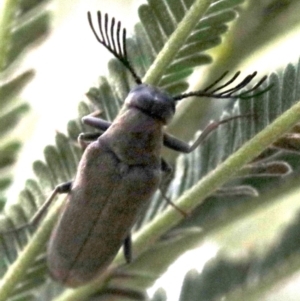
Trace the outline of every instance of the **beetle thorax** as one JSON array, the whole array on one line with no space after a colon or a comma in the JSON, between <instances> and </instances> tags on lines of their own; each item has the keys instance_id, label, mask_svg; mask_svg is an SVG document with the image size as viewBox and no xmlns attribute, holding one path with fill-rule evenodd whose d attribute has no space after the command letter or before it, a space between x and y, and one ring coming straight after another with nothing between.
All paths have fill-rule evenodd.
<instances>
[{"instance_id":1,"label":"beetle thorax","mask_svg":"<svg viewBox=\"0 0 300 301\"><path fill-rule=\"evenodd\" d=\"M125 101L125 105L126 105L130 108L136 108L140 110L144 113L154 118L159 120L165 124L169 122L174 115L175 111L175 103L172 97L162 90L155 87L149 85L141 84L131 90Z\"/></svg>"},{"instance_id":2,"label":"beetle thorax","mask_svg":"<svg viewBox=\"0 0 300 301\"><path fill-rule=\"evenodd\" d=\"M163 143L163 123L142 112L141 110L134 108L126 108L119 114L110 127L103 135L99 137L99 140L103 141L116 155L123 163L131 165L140 164L153 165L160 164L160 155Z\"/></svg>"}]
</instances>

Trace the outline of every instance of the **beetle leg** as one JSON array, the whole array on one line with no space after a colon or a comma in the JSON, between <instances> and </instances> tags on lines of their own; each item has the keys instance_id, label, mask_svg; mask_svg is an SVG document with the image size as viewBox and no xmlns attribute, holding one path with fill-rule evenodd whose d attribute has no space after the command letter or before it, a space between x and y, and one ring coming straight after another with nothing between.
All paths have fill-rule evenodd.
<instances>
[{"instance_id":1,"label":"beetle leg","mask_svg":"<svg viewBox=\"0 0 300 301\"><path fill-rule=\"evenodd\" d=\"M171 174L173 169L171 165L163 158L161 158L161 170L165 173L168 178L169 178L169 177Z\"/></svg>"},{"instance_id":2,"label":"beetle leg","mask_svg":"<svg viewBox=\"0 0 300 301\"><path fill-rule=\"evenodd\" d=\"M45 202L39 209L35 214L30 221L30 224L35 225L39 222L41 218L44 214L51 204L53 200L56 196L57 194L68 193L71 191L72 183L72 181L67 181L69 182L62 183L56 186L49 197Z\"/></svg>"},{"instance_id":3,"label":"beetle leg","mask_svg":"<svg viewBox=\"0 0 300 301\"><path fill-rule=\"evenodd\" d=\"M163 176L159 187L162 191L163 189L163 188L169 184L169 182L171 179L173 169L167 161L166 162L164 158L161 158L161 170L163 174Z\"/></svg>"},{"instance_id":4,"label":"beetle leg","mask_svg":"<svg viewBox=\"0 0 300 301\"><path fill-rule=\"evenodd\" d=\"M104 132L100 133L99 132L95 133L80 133L77 140L82 149L84 149L92 142L98 139L103 133Z\"/></svg>"},{"instance_id":5,"label":"beetle leg","mask_svg":"<svg viewBox=\"0 0 300 301\"><path fill-rule=\"evenodd\" d=\"M125 259L127 263L130 263L132 260L132 245L131 234L129 234L125 239L123 245L123 250Z\"/></svg>"},{"instance_id":6,"label":"beetle leg","mask_svg":"<svg viewBox=\"0 0 300 301\"><path fill-rule=\"evenodd\" d=\"M174 208L181 214L184 216L185 219L188 215L188 213L183 210L179 207L166 196L164 192L160 190L161 193L163 197L169 205L170 205Z\"/></svg>"},{"instance_id":7,"label":"beetle leg","mask_svg":"<svg viewBox=\"0 0 300 301\"><path fill-rule=\"evenodd\" d=\"M14 229L6 231L0 233L9 233L21 230L30 226L36 226L39 222L46 211L49 207L56 196L58 194L66 193L70 192L72 184L72 181L70 181L57 185L49 197L44 203L38 210L30 220L29 222Z\"/></svg>"},{"instance_id":8,"label":"beetle leg","mask_svg":"<svg viewBox=\"0 0 300 301\"><path fill-rule=\"evenodd\" d=\"M146 300L146 297L144 292L134 289L117 287L115 288L111 287L113 288L105 288L104 292L102 292L101 296L105 297L104 298L103 300L106 299L105 296L114 296L116 295L118 299L127 300L135 300L137 301L142 300ZM127 274L129 273L127 273L123 276L122 274L121 276L128 278L128 277L132 277L132 278L137 275ZM116 273L114 270L114 279L116 274ZM119 276L121 274L117 275Z\"/></svg>"},{"instance_id":9,"label":"beetle leg","mask_svg":"<svg viewBox=\"0 0 300 301\"><path fill-rule=\"evenodd\" d=\"M111 124L111 123L105 120L98 118L95 117L91 115L89 115L82 118L82 122L90 126L98 129L101 130L101 133L81 133L78 137L78 142L82 149L84 149L90 144L91 140L93 141L97 139L108 129Z\"/></svg>"},{"instance_id":10,"label":"beetle leg","mask_svg":"<svg viewBox=\"0 0 300 301\"><path fill-rule=\"evenodd\" d=\"M105 120L88 115L88 116L83 117L82 120L83 123L95 128L100 129L102 131L106 131L110 126L111 124L112 123Z\"/></svg>"},{"instance_id":11,"label":"beetle leg","mask_svg":"<svg viewBox=\"0 0 300 301\"><path fill-rule=\"evenodd\" d=\"M101 133L81 133L78 137L78 142L82 149L85 149L90 143L89 139L90 140L94 141L95 140L99 137L110 127L111 123L105 120L98 118L94 117L93 114L92 114L82 118L82 122L90 126L98 129L101 130Z\"/></svg>"},{"instance_id":12,"label":"beetle leg","mask_svg":"<svg viewBox=\"0 0 300 301\"><path fill-rule=\"evenodd\" d=\"M184 153L189 153L195 150L209 135L210 134L222 124L224 124L235 119L243 117L247 117L250 115L239 115L231 117L230 117L223 120L217 122L213 121L207 125L193 144L191 145L169 134L164 134L163 142L165 146L166 146L176 151L178 151Z\"/></svg>"},{"instance_id":13,"label":"beetle leg","mask_svg":"<svg viewBox=\"0 0 300 301\"><path fill-rule=\"evenodd\" d=\"M170 179L172 171L172 167L162 158L161 159L161 168L162 172L166 174L166 179L160 184L163 184L169 180L167 179ZM163 197L166 201L166 202L172 206L178 211L185 217L187 217L188 214L177 206L168 198L164 192L162 185L160 185L159 189Z\"/></svg>"}]
</instances>

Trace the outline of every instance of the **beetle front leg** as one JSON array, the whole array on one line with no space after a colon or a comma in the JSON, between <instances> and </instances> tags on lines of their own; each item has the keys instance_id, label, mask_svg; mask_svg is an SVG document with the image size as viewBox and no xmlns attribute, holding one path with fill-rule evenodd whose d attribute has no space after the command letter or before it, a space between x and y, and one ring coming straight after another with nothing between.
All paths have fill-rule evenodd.
<instances>
[{"instance_id":1,"label":"beetle front leg","mask_svg":"<svg viewBox=\"0 0 300 301\"><path fill-rule=\"evenodd\" d=\"M195 150L208 136L222 124L224 124L235 119L243 117L248 117L245 115L238 115L216 122L217 121L212 121L211 123L207 125L193 144L191 145L175 137L165 133L164 135L163 142L165 146L177 151L184 153L189 153Z\"/></svg>"},{"instance_id":2,"label":"beetle front leg","mask_svg":"<svg viewBox=\"0 0 300 301\"><path fill-rule=\"evenodd\" d=\"M27 227L32 226L36 226L39 222L46 211L49 207L56 196L57 194L68 193L71 191L72 181L70 181L57 185L49 197L33 216L29 222L16 228L16 229L9 230L1 233L9 233L21 230Z\"/></svg>"},{"instance_id":3,"label":"beetle front leg","mask_svg":"<svg viewBox=\"0 0 300 301\"><path fill-rule=\"evenodd\" d=\"M102 131L99 133L81 133L78 137L78 142L82 149L84 150L91 142L91 140L94 141L97 139L110 127L111 123L105 120L89 115L82 118L82 122L85 124L100 130Z\"/></svg>"},{"instance_id":4,"label":"beetle front leg","mask_svg":"<svg viewBox=\"0 0 300 301\"><path fill-rule=\"evenodd\" d=\"M104 132L111 126L111 122L109 122L105 120L88 115L82 118L82 122L85 124L100 130Z\"/></svg>"}]
</instances>

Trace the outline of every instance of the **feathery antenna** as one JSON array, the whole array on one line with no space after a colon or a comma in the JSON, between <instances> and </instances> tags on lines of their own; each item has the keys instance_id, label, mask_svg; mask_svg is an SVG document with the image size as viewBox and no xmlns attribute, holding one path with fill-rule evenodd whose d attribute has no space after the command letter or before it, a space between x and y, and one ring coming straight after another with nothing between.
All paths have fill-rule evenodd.
<instances>
[{"instance_id":1,"label":"feathery antenna","mask_svg":"<svg viewBox=\"0 0 300 301\"><path fill-rule=\"evenodd\" d=\"M98 42L104 46L108 50L129 70L137 84L141 84L142 80L136 73L129 61L126 48L126 29L122 29L120 20L116 24L115 18L112 18L110 22L109 19L108 14L103 15L98 10L97 15L99 33L97 33L92 21L91 13L88 11L88 18L89 24ZM191 96L205 97L209 97L221 99L230 98L240 98L245 99L263 94L271 88L271 85L255 94L250 94L262 85L268 77L265 76L253 87L247 91L238 93L240 91L250 83L257 74L256 72L246 76L243 80L233 87L223 90L235 81L239 76L241 72L239 71L232 76L228 81L221 85L217 86L225 77L229 73L226 70L220 77L207 87L205 89L187 93L180 94L173 97L174 101L178 101Z\"/></svg>"},{"instance_id":2,"label":"feathery antenna","mask_svg":"<svg viewBox=\"0 0 300 301\"><path fill-rule=\"evenodd\" d=\"M215 81L207 87L205 89L187 93L181 94L173 97L174 101L178 101L185 98L193 96L204 97L209 97L222 99L227 98L240 98L245 99L263 94L271 88L271 85L255 94L250 93L254 91L264 83L268 76L265 76L252 88L244 92L236 93L248 85L253 79L257 75L257 71L251 74L246 76L242 81L232 88L223 91L219 91L227 87L231 84L237 79L241 72L239 71L233 75L233 77L229 79L226 83L220 86L216 87L219 82L229 73L226 71Z\"/></svg>"},{"instance_id":3,"label":"feathery antenna","mask_svg":"<svg viewBox=\"0 0 300 301\"><path fill-rule=\"evenodd\" d=\"M88 18L89 24L98 42L104 46L108 50L129 70L137 84L141 84L142 82L140 77L136 73L128 59L126 48L126 29L121 29L121 23L119 20L116 24L115 18L112 18L110 24L109 23L108 13L104 15L104 22L100 11L97 11L97 16L99 31L99 35L96 31L92 21L91 13L88 11Z\"/></svg>"}]
</instances>

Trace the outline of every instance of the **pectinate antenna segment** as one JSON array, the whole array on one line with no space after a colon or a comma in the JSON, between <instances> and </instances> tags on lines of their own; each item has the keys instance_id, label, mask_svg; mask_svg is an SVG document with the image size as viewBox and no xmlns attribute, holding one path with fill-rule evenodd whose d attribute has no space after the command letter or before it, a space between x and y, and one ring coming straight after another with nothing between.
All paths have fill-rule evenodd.
<instances>
[{"instance_id":1,"label":"pectinate antenna segment","mask_svg":"<svg viewBox=\"0 0 300 301\"><path fill-rule=\"evenodd\" d=\"M88 12L88 21L94 35L99 43L101 44L108 50L129 70L137 84L141 84L142 82L140 77L136 73L129 61L126 48L126 29L121 29L121 23L119 20L117 23L113 17L110 22L107 14L104 15L104 21L102 15L100 11L97 12L98 34L93 24L91 14L92 13Z\"/></svg>"},{"instance_id":2,"label":"pectinate antenna segment","mask_svg":"<svg viewBox=\"0 0 300 301\"><path fill-rule=\"evenodd\" d=\"M255 86L248 90L244 92L237 93L247 86L254 78L257 74L257 72L251 73L253 74L248 75L240 82L233 87L228 89L222 90L227 87L231 84L236 81L239 76L241 72L239 71L232 76L228 81L221 85L217 86L225 77L229 73L226 71L216 80L211 84L204 89L175 96L172 98L176 101L189 97L193 96L200 97L207 97L223 99L227 98L231 98L235 99L240 98L245 99L263 94L270 89L273 85L270 85L264 89L259 91L255 94L250 94L259 88L266 80L268 76L264 76Z\"/></svg>"}]
</instances>

